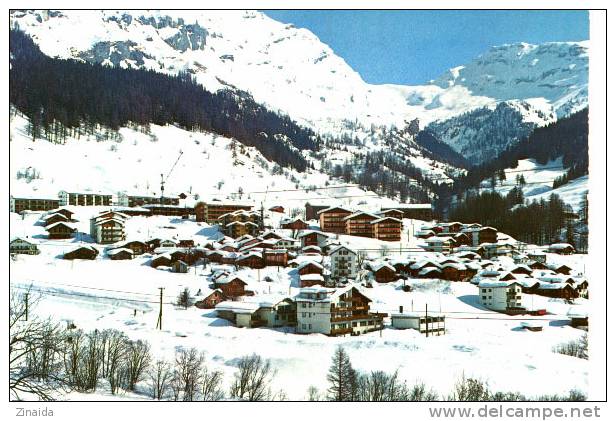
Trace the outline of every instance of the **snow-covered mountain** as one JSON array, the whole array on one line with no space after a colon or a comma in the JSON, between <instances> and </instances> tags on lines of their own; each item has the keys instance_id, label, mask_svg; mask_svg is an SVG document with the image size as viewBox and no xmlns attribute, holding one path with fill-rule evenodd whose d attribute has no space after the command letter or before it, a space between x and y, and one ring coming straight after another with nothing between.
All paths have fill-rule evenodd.
<instances>
[{"instance_id":1,"label":"snow-covered mountain","mask_svg":"<svg viewBox=\"0 0 616 421\"><path fill-rule=\"evenodd\" d=\"M402 129L416 117L421 128L434 121L449 128L441 140L475 162L499 152L518 139L518 134L580 109L587 104L588 56L586 43L513 44L493 48L468 64L451 69L438 78L422 86L370 85L340 57L308 30L276 21L257 11L68 11L14 11L11 16L12 24L31 36L45 54L53 57L70 58L101 65L148 69L169 74L187 72L209 90L236 89L249 92L257 102L288 115L293 119L319 133L356 139L361 146L354 154L367 148L389 150L392 140L383 141L375 128L394 127ZM503 108L518 117L509 120L520 122L513 136L506 136L494 147L482 133L459 126L458 116L480 109L495 112ZM444 174L435 155L428 156L435 165L425 163L427 155L411 141L400 138L410 156L430 173ZM485 112L479 112L483 117L471 124L483 124ZM485 152L478 150L487 144Z\"/></svg>"}]
</instances>

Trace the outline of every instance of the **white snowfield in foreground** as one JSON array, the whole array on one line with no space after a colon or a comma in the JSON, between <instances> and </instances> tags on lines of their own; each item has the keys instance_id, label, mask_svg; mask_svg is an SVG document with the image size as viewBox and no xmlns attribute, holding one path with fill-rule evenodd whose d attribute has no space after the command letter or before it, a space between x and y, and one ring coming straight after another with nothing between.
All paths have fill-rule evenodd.
<instances>
[{"instance_id":1,"label":"white snowfield in foreground","mask_svg":"<svg viewBox=\"0 0 616 421\"><path fill-rule=\"evenodd\" d=\"M42 227L35 225L40 214L33 213L23 217L11 213L11 235L28 235L38 240L41 254L37 256L18 255L10 264L10 285L20 291L31 286L31 298L40 297L34 311L41 316L72 323L85 330L113 328L125 331L130 338L149 340L156 358L172 360L176 349L195 347L205 352L208 367L224 371L226 386L231 382L238 358L253 352L271 360L278 373L273 386L275 391L283 389L290 399L306 399L308 386L314 385L324 392L327 387L326 376L332 354L338 345L343 345L349 353L355 367L361 371L380 370L392 372L398 369L401 377L411 383L422 381L442 395L447 395L461 375L472 376L486 380L493 390L518 391L528 396L557 393L563 394L574 388L585 391L588 385L588 361L551 352L554 345L579 338L583 332L568 326L567 310L571 307L560 300L534 296L524 296L525 304L536 309L545 308L554 314L545 317L543 332L532 332L520 329L522 316L512 317L489 311L479 304L476 286L469 283L452 283L435 280L406 281L414 286L411 293L401 291L403 281L362 289L372 300L371 309L391 313L403 306L405 311L424 311L426 303L430 311L446 313L447 335L427 338L412 330L393 330L386 319L386 330L357 337L328 337L321 335L296 335L289 329L241 329L215 316L214 310L180 309L172 305L180 291L188 286L193 296L201 289L201 298L210 290L207 279L211 267L192 269L186 274L171 273L162 268L152 269L146 256L127 261L111 261L101 252L95 261L66 261L57 257L78 243L77 239L48 241L40 237ZM175 230L178 238L189 237L202 244L218 236L217 229L206 224L165 217L130 218L127 228L129 239L149 232L154 236L171 236ZM297 294L297 273L290 269L268 267L262 270L241 269L240 273L248 279L247 289L255 291L257 299L272 294ZM550 256L549 261L569 264L574 270L583 270L583 256ZM373 240L341 236L342 243L378 249L381 243ZM159 287L164 287L163 331L156 330ZM87 218L92 209L74 207L81 231L87 223ZM96 395L70 394L63 399L101 399L104 387ZM388 253L395 257L398 245L394 243ZM141 399L144 395L124 395L124 399ZM139 385L138 392L147 393L146 382ZM415 228L422 225L420 221L405 221L407 226L412 222ZM268 275L274 282L264 282Z\"/></svg>"}]
</instances>

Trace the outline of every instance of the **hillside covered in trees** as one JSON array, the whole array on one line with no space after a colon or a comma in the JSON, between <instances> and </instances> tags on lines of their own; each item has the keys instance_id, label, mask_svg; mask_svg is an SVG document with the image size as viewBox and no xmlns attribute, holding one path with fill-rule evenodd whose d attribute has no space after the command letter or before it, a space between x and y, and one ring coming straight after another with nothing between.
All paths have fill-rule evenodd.
<instances>
[{"instance_id":1,"label":"hillside covered in trees","mask_svg":"<svg viewBox=\"0 0 616 421\"><path fill-rule=\"evenodd\" d=\"M99 129L114 131L125 125L174 124L188 130L210 131L225 136L235 138L247 146L254 146L267 158L283 166L289 166L303 172L309 164L300 151L318 149L319 141L314 132L298 125L287 116L272 112L256 102L245 92L227 90L211 93L196 83L189 74L171 76L149 71L93 65L75 61L51 58L43 54L28 36L17 30L10 30L10 102L20 111L26 115L31 123L30 131L33 140L43 137L56 142L63 142L68 136L83 131L90 134Z\"/></svg>"}]
</instances>

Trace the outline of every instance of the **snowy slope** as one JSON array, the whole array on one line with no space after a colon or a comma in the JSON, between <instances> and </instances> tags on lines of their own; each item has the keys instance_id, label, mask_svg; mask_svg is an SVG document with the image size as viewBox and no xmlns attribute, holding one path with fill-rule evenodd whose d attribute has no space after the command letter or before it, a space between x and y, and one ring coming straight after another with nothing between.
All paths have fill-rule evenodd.
<instances>
[{"instance_id":1,"label":"snowy slope","mask_svg":"<svg viewBox=\"0 0 616 421\"><path fill-rule=\"evenodd\" d=\"M281 110L300 122L321 131L334 132L344 126L343 122L354 122L369 128L371 124L402 126L405 120L419 118L422 125L434 120L442 120L476 108L507 100L535 100L537 107L547 114L554 110L560 117L581 108L587 103L588 56L586 43L511 44L493 48L470 63L450 70L434 81L422 86L372 85L365 83L355 71L308 30L278 22L256 11L138 11L120 12L102 11L22 12L12 13L12 23L33 37L44 53L53 56L79 59L99 64L146 68L169 73L185 70L194 74L199 82L211 90L234 87L250 92L256 100L274 109Z\"/></svg>"},{"instance_id":2,"label":"snowy slope","mask_svg":"<svg viewBox=\"0 0 616 421\"><path fill-rule=\"evenodd\" d=\"M523 175L526 183L522 189L526 200L535 200L548 199L552 193L559 195L561 199L572 207L574 211L578 211L581 203L588 192L588 176L579 177L556 189L552 188L554 180L567 173L567 168L563 167L561 157L541 165L533 159L528 159L518 160L518 165L514 168L509 168L504 170L507 179L502 181L498 180L494 190L499 193L505 195L516 185L516 176ZM481 189L491 189L490 180L484 180L481 184Z\"/></svg>"}]
</instances>

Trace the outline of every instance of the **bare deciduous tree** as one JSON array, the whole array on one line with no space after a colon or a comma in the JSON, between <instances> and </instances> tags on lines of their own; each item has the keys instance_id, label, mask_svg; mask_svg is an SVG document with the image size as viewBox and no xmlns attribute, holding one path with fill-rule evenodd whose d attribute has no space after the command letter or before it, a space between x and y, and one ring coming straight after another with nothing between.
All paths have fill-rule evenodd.
<instances>
[{"instance_id":1,"label":"bare deciduous tree","mask_svg":"<svg viewBox=\"0 0 616 421\"><path fill-rule=\"evenodd\" d=\"M162 400L166 394L172 374L170 365L167 361L161 360L157 360L148 373L151 380L152 395L153 399Z\"/></svg>"},{"instance_id":2,"label":"bare deciduous tree","mask_svg":"<svg viewBox=\"0 0 616 421\"><path fill-rule=\"evenodd\" d=\"M150 346L149 343L139 340L135 341L129 341L127 346L126 355L126 364L125 368L126 372L126 388L131 391L134 391L136 383L140 381L149 366L151 362Z\"/></svg>"},{"instance_id":3,"label":"bare deciduous tree","mask_svg":"<svg viewBox=\"0 0 616 421\"><path fill-rule=\"evenodd\" d=\"M259 356L254 354L249 356L245 356L241 358L238 364L238 372L235 373L235 377L231 387L230 394L232 398L250 401L270 400L271 396L271 383L276 373L269 360L264 360Z\"/></svg>"},{"instance_id":4,"label":"bare deciduous tree","mask_svg":"<svg viewBox=\"0 0 616 421\"><path fill-rule=\"evenodd\" d=\"M223 390L221 386L222 384L223 372L215 370L210 370L206 367L204 367L202 376L201 377L202 382L201 385L201 396L204 401L219 401L224 399L225 395Z\"/></svg>"},{"instance_id":5,"label":"bare deciduous tree","mask_svg":"<svg viewBox=\"0 0 616 421\"><path fill-rule=\"evenodd\" d=\"M183 394L182 397L184 401L194 401L199 388L204 360L204 355L195 348L191 348L188 350L183 349L177 352L176 351L175 371L180 380Z\"/></svg>"}]
</instances>

